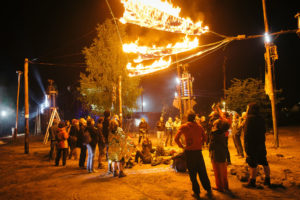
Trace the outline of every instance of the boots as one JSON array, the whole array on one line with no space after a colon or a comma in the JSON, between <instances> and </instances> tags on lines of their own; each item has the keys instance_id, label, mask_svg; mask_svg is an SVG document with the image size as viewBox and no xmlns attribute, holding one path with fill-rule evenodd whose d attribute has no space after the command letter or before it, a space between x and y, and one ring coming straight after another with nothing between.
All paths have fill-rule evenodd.
<instances>
[{"instance_id":1,"label":"boots","mask_svg":"<svg viewBox=\"0 0 300 200\"><path fill-rule=\"evenodd\" d=\"M249 188L255 188L256 186L256 179L249 179L248 183L243 185L244 187Z\"/></svg>"}]
</instances>

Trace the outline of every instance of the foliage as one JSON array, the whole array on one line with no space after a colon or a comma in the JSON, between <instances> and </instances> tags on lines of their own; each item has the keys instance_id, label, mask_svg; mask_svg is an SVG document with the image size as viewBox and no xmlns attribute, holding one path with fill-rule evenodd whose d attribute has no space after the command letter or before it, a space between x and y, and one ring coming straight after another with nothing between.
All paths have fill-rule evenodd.
<instances>
[{"instance_id":1,"label":"foliage","mask_svg":"<svg viewBox=\"0 0 300 200\"><path fill-rule=\"evenodd\" d=\"M264 85L264 83L260 80L255 79L253 78L249 78L244 80L236 79L236 78L231 81L232 83L231 87L225 91L226 95L226 106L231 110L233 110L241 114L241 113L245 111L248 103L252 102L256 102L260 105L262 114L268 119L270 119L271 113L271 109L269 97L265 94ZM277 89L276 93L279 94L283 91ZM277 103L279 103L282 99L283 98L277 98Z\"/></svg>"},{"instance_id":2,"label":"foliage","mask_svg":"<svg viewBox=\"0 0 300 200\"><path fill-rule=\"evenodd\" d=\"M118 79L120 74L122 77L122 100L124 113L137 107L136 100L142 91L139 88L139 78L135 78L129 77L126 69L127 59L128 61L126 54L122 51L122 47L115 24L111 20L107 20L102 24L97 26L97 35L90 47L85 47L83 51L87 67L84 73L80 73L80 85L79 90L81 94L81 100L85 106L95 114L99 114L108 109L112 109L112 103L116 113L119 110L118 105ZM123 41L127 41L126 29L126 25L118 24L120 35Z\"/></svg>"}]
</instances>

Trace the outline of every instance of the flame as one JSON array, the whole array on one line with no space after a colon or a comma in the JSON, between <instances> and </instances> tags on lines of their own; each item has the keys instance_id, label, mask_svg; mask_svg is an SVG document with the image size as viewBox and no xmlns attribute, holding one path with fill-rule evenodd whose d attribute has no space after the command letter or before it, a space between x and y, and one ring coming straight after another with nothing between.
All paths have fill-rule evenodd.
<instances>
[{"instance_id":1,"label":"flame","mask_svg":"<svg viewBox=\"0 0 300 200\"><path fill-rule=\"evenodd\" d=\"M165 59L161 58L158 60L154 61L151 65L145 66L143 64L139 64L134 67L133 68L131 63L126 64L128 65L126 66L130 73L129 76L138 76L151 73L164 69L168 68L171 64L172 60L170 56L168 60L163 60Z\"/></svg>"},{"instance_id":2,"label":"flame","mask_svg":"<svg viewBox=\"0 0 300 200\"><path fill-rule=\"evenodd\" d=\"M179 16L181 8L175 7L170 3L165 1L157 0L121 0L121 3L125 6L125 11L122 18L120 20L121 23L130 23L138 25L143 27L156 29L164 31L182 33L189 35L200 35L208 31L208 26L203 27L201 21L194 23L191 19L187 18L183 18Z\"/></svg>"},{"instance_id":3,"label":"flame","mask_svg":"<svg viewBox=\"0 0 300 200\"><path fill-rule=\"evenodd\" d=\"M154 44L152 47L144 46L139 46L138 43L139 40L137 40L133 43L125 44L123 44L123 51L127 53L135 53L139 55L139 57L133 61L137 63L141 62L145 60L157 58L158 57L171 55L180 53L191 50L199 46L199 41L197 37L193 40L191 40L186 36L184 40L185 41L175 43L174 45L172 44L168 44L167 46L157 47Z\"/></svg>"}]
</instances>

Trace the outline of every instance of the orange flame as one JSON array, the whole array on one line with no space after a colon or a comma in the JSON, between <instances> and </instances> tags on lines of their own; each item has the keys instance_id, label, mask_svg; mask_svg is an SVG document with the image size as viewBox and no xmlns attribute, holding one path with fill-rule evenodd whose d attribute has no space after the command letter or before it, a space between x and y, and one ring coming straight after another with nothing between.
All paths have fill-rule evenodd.
<instances>
[{"instance_id":1,"label":"orange flame","mask_svg":"<svg viewBox=\"0 0 300 200\"><path fill-rule=\"evenodd\" d=\"M143 64L139 64L134 67L133 68L131 63L129 63L127 65L127 69L130 71L129 76L138 76L151 73L164 69L168 68L171 64L172 60L170 56L169 59L170 60L165 60L162 58L161 58L158 60L157 60L152 64L148 66L144 66Z\"/></svg>"},{"instance_id":2,"label":"orange flame","mask_svg":"<svg viewBox=\"0 0 300 200\"><path fill-rule=\"evenodd\" d=\"M152 47L144 46L140 46L138 45L138 41L137 39L134 43L124 44L123 45L123 51L127 53L135 53L139 55L138 59L135 59L134 62L139 63L137 62L142 62L144 60L152 59L157 57L171 55L180 53L191 50L199 46L199 42L198 38L195 38L195 39L191 41L188 37L185 37L184 41L175 43L174 45L172 44L168 44L167 46L161 47L156 47L154 44Z\"/></svg>"},{"instance_id":3,"label":"orange flame","mask_svg":"<svg viewBox=\"0 0 300 200\"><path fill-rule=\"evenodd\" d=\"M189 35L200 35L208 31L208 26L203 27L201 21L194 23L191 19L183 18L179 16L181 9L178 7L174 7L172 4L165 1L157 0L121 0L121 3L125 6L125 11L122 18L119 20L123 23L130 23L138 25L144 27L160 30L172 32L183 33Z\"/></svg>"}]
</instances>

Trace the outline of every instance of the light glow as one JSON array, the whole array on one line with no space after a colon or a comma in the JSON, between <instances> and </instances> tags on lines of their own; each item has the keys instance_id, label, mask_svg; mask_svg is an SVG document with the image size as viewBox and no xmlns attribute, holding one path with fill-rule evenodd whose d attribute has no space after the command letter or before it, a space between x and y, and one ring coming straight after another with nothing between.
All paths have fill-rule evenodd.
<instances>
[{"instance_id":1,"label":"light glow","mask_svg":"<svg viewBox=\"0 0 300 200\"><path fill-rule=\"evenodd\" d=\"M1 116L4 117L6 117L7 116L7 112L4 110L1 111Z\"/></svg>"}]
</instances>

